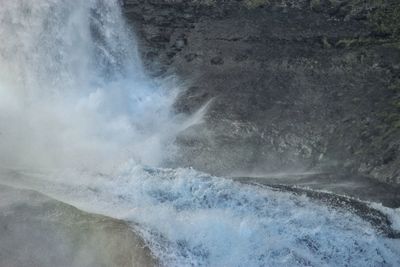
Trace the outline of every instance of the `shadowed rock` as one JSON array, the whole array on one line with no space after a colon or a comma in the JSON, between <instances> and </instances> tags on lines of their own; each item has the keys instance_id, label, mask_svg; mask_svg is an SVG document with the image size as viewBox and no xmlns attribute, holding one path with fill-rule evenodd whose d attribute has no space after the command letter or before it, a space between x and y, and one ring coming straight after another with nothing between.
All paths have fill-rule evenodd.
<instances>
[{"instance_id":1,"label":"shadowed rock","mask_svg":"<svg viewBox=\"0 0 400 267\"><path fill-rule=\"evenodd\" d=\"M335 1L321 0L249 1L210 1L128 0L125 4L126 17L134 24L141 39L141 49L144 55L152 55L150 60L144 60L150 70L157 74L177 73L190 84L189 89L182 93L176 105L178 111L192 113L210 99L214 99L206 118L206 124L186 131L178 139L183 157L178 159L180 165L193 166L198 169L216 174L233 175L240 171L250 173L268 173L282 171L322 170L327 171L345 170L351 173L362 174L387 183L398 183L400 179L400 138L400 121L399 104L400 94L399 3L394 0L379 1L371 0L365 1L345 0Z\"/></svg>"}]
</instances>

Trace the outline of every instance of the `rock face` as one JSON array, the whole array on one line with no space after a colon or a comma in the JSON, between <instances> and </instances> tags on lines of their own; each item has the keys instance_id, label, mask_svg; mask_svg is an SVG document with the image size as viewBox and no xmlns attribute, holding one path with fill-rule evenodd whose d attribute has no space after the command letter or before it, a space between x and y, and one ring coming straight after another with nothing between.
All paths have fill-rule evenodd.
<instances>
[{"instance_id":1,"label":"rock face","mask_svg":"<svg viewBox=\"0 0 400 267\"><path fill-rule=\"evenodd\" d=\"M124 10L127 18L134 26L140 39L143 58L149 70L155 75L165 75L176 72L188 85L187 90L182 93L176 104L177 111L192 113L212 98L206 118L206 123L192 128L183 133L178 139L183 155L179 163L212 173L227 175L245 175L271 172L316 170L331 171L343 170L365 175L390 183L400 183L400 5L398 1L358 0L253 0L222 1L214 0L129 0L124 2Z\"/></svg>"}]
</instances>

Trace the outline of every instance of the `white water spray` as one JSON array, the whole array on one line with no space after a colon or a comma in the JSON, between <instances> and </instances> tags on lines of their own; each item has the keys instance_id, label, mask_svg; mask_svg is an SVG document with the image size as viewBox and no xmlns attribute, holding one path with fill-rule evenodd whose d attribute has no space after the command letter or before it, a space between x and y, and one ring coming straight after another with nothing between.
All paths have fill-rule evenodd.
<instances>
[{"instance_id":1,"label":"white water spray","mask_svg":"<svg viewBox=\"0 0 400 267\"><path fill-rule=\"evenodd\" d=\"M177 91L147 77L142 67L134 38L123 21L117 1L108 0L70 1L48 0L39 1L23 0L2 0L0 12L0 124L0 164L4 167L31 169L32 168L75 168L103 171L129 158L144 164L158 165L171 153L173 140L178 128L178 123L171 109Z\"/></svg>"},{"instance_id":2,"label":"white water spray","mask_svg":"<svg viewBox=\"0 0 400 267\"><path fill-rule=\"evenodd\" d=\"M142 165L157 166L174 152L173 141L178 131L197 122L197 118L184 121L177 119L171 108L177 92L163 81L150 80L143 70L134 40L123 20L116 0L40 0L0 0L0 152L0 182L39 191L87 211L99 213L127 221L143 237L160 263L170 266L400 266L400 242L382 236L368 223L350 212L321 206L305 197L240 184L187 169L159 169Z\"/></svg>"}]
</instances>

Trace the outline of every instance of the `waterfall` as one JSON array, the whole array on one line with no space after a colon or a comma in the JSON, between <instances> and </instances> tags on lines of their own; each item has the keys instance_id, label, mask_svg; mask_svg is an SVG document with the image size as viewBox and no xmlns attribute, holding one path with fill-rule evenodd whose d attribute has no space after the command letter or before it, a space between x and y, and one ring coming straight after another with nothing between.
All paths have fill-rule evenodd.
<instances>
[{"instance_id":1,"label":"waterfall","mask_svg":"<svg viewBox=\"0 0 400 267\"><path fill-rule=\"evenodd\" d=\"M125 23L117 0L1 0L0 21L0 182L23 188L33 189L83 210L124 220L140 235L162 265L173 266L400 266L400 240L388 238L367 221L348 210L329 207L307 197L278 191L253 185L245 185L223 178L215 177L186 168L171 169L163 167L163 162L175 154L174 140L179 131L199 121L201 116L185 119L173 113L172 105L179 90L170 80L149 78L143 68L134 35Z\"/></svg>"},{"instance_id":2,"label":"waterfall","mask_svg":"<svg viewBox=\"0 0 400 267\"><path fill-rule=\"evenodd\" d=\"M143 164L157 165L173 152L173 139L179 126L171 107L177 92L171 83L157 81L148 77L143 69L134 36L122 18L118 1L102 0L91 0L87 1L75 0L66 1L50 0L35 1L27 0L3 0L0 12L0 130L0 165L4 167L23 168L72 168L104 171L124 160L132 159Z\"/></svg>"}]
</instances>

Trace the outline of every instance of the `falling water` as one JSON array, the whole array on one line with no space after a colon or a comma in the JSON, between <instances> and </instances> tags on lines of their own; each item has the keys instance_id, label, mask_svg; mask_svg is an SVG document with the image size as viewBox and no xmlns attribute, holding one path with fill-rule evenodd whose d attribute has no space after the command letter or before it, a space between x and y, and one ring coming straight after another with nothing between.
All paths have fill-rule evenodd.
<instances>
[{"instance_id":1,"label":"falling water","mask_svg":"<svg viewBox=\"0 0 400 267\"><path fill-rule=\"evenodd\" d=\"M36 190L89 212L98 213L126 221L144 240L161 264L170 266L400 266L400 240L386 237L368 222L346 210L328 207L306 197L238 183L226 179L210 176L191 169L177 169L159 168L175 154L174 140L179 131L199 121L198 117L185 120L172 112L172 106L178 91L171 81L150 79L143 70L134 36L124 22L117 0L40 0L1 0L0 17L0 140L0 182Z\"/></svg>"},{"instance_id":2,"label":"falling water","mask_svg":"<svg viewBox=\"0 0 400 267\"><path fill-rule=\"evenodd\" d=\"M117 1L101 0L82 1L78 0L65 1L53 0L34 1L28 0L2 0L0 12L0 108L0 151L0 163L3 167L34 168L62 168L99 169L103 170L129 158L144 164L158 165L173 149L171 141L179 127L170 109L177 91L165 79L163 85L159 82L148 78L143 70L134 38L122 19Z\"/></svg>"}]
</instances>

